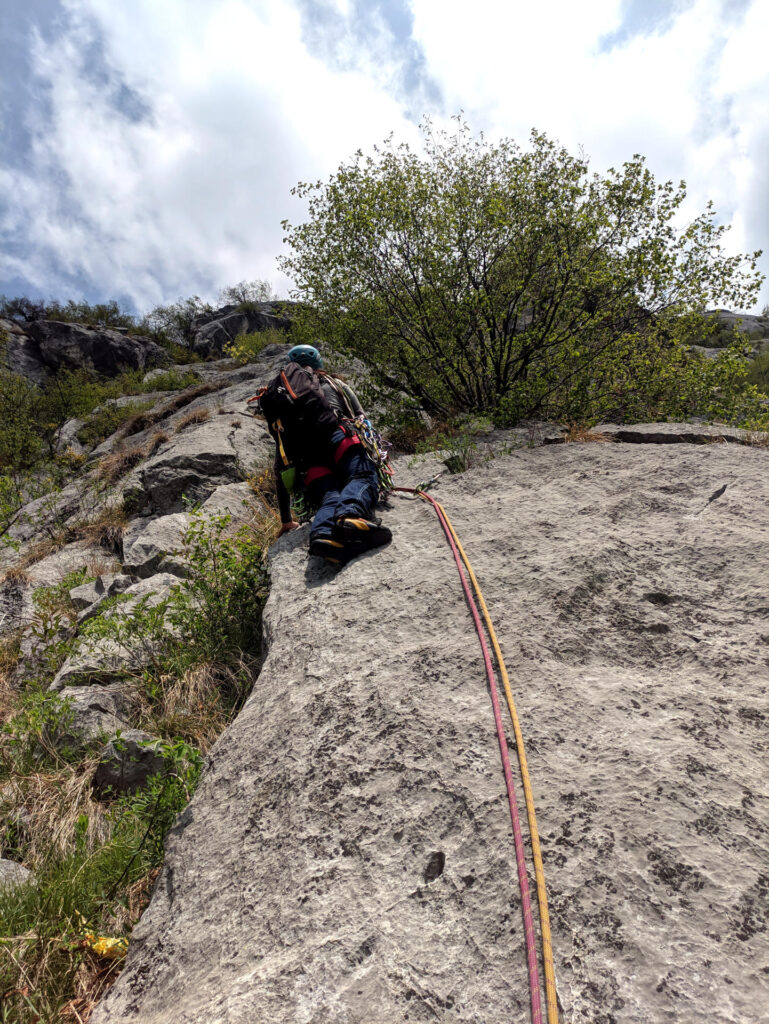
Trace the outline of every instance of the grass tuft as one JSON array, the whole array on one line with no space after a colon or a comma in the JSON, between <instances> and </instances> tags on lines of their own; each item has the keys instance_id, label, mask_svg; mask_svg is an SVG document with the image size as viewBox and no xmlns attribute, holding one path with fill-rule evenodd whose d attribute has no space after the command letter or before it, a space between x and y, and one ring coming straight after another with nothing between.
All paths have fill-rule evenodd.
<instances>
[{"instance_id":1,"label":"grass tuft","mask_svg":"<svg viewBox=\"0 0 769 1024\"><path fill-rule=\"evenodd\" d=\"M204 422L209 419L211 414L209 408L202 408L188 412L175 424L174 432L178 433L192 425Z\"/></svg>"}]
</instances>

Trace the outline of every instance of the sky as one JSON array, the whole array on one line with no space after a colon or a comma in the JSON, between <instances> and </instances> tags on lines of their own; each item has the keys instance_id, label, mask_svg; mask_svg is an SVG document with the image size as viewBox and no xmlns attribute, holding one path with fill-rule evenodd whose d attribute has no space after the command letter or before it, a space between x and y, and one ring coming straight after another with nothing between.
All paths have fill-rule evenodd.
<instances>
[{"instance_id":1,"label":"sky","mask_svg":"<svg viewBox=\"0 0 769 1024\"><path fill-rule=\"evenodd\" d=\"M289 191L297 182L325 179L360 148L366 152L389 135L419 146L418 124L426 114L439 126L461 111L475 132L525 143L533 127L575 152L582 146L597 173L641 153L657 179L688 182L687 215L694 218L712 198L721 223L732 224L725 244L731 254L769 248L769 0L490 0L126 0L0 0L0 295L99 301L114 298L137 313L194 293L210 301L223 286L258 277L287 297L292 285L275 264L283 249L282 219L300 223L305 210ZM764 284L757 309L769 302L769 284ZM769 251L758 264L769 275Z\"/></svg>"}]
</instances>

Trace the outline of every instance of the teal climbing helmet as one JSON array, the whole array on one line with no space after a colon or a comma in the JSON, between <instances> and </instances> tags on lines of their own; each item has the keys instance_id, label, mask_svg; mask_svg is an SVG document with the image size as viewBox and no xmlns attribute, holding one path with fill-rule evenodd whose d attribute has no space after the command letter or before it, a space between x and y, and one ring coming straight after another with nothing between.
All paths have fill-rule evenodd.
<instances>
[{"instance_id":1,"label":"teal climbing helmet","mask_svg":"<svg viewBox=\"0 0 769 1024\"><path fill-rule=\"evenodd\" d=\"M288 362L293 362L316 369L320 369L323 365L321 356L318 350L314 346L303 344L292 347L286 357Z\"/></svg>"}]
</instances>

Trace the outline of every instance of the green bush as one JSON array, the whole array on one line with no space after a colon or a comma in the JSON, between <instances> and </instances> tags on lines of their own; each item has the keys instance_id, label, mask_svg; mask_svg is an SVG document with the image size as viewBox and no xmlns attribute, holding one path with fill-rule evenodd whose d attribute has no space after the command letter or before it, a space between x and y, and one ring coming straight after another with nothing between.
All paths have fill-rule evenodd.
<instances>
[{"instance_id":1,"label":"green bush","mask_svg":"<svg viewBox=\"0 0 769 1024\"><path fill-rule=\"evenodd\" d=\"M769 347L762 352L748 365L747 372L747 379L749 383L753 385L764 395L769 396Z\"/></svg>"},{"instance_id":2,"label":"green bush","mask_svg":"<svg viewBox=\"0 0 769 1024\"><path fill-rule=\"evenodd\" d=\"M266 329L266 330L249 333L242 333L237 336L234 341L224 346L224 354L235 361L237 365L241 366L257 360L264 348L272 344L285 344L287 340L287 334L277 329Z\"/></svg>"}]
</instances>

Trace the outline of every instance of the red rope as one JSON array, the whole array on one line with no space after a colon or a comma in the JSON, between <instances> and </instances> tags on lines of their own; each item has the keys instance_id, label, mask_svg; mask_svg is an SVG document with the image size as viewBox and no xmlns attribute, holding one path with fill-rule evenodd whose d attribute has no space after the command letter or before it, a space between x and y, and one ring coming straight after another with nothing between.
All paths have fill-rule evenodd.
<instances>
[{"instance_id":1,"label":"red rope","mask_svg":"<svg viewBox=\"0 0 769 1024\"><path fill-rule=\"evenodd\" d=\"M482 649L494 714L498 741L503 767L513 831L518 877L520 888L531 1002L531 1015L533 1024L542 1024L542 1013L537 958L536 942L525 857L525 853L520 820L494 670L478 610L467 580L458 549L438 503L429 495L422 491L415 491L409 488L394 488L394 490L417 493L433 506L451 547L461 581Z\"/></svg>"}]
</instances>

